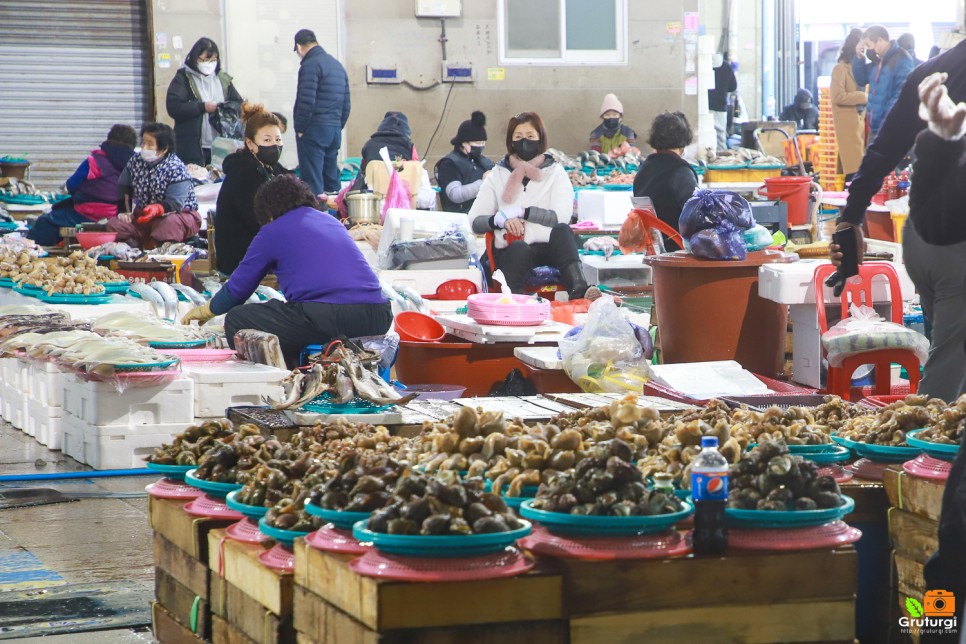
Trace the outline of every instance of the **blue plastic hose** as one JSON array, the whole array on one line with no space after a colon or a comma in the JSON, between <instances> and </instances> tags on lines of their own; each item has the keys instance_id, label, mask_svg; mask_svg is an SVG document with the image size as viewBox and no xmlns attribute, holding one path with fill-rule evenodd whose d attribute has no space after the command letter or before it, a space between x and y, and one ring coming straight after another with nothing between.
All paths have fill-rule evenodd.
<instances>
[{"instance_id":1,"label":"blue plastic hose","mask_svg":"<svg viewBox=\"0 0 966 644\"><path fill-rule=\"evenodd\" d=\"M0 482L39 481L118 477L129 476L140 476L151 475L158 476L158 472L145 468L141 469L111 470L42 473L32 474L6 475L0 476Z\"/></svg>"}]
</instances>

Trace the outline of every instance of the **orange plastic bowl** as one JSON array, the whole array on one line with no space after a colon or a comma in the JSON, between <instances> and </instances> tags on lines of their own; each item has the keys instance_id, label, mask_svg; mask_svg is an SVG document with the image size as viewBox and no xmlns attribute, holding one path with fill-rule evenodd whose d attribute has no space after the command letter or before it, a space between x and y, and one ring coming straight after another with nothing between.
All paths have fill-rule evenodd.
<instances>
[{"instance_id":1,"label":"orange plastic bowl","mask_svg":"<svg viewBox=\"0 0 966 644\"><path fill-rule=\"evenodd\" d=\"M399 313L395 318L395 328L401 340L415 342L438 342L444 338L446 332L442 325L433 318L421 313L410 311Z\"/></svg>"},{"instance_id":2,"label":"orange plastic bowl","mask_svg":"<svg viewBox=\"0 0 966 644\"><path fill-rule=\"evenodd\" d=\"M76 235L78 242L85 251L94 247L115 241L117 237L117 233L113 232L78 232Z\"/></svg>"}]
</instances>

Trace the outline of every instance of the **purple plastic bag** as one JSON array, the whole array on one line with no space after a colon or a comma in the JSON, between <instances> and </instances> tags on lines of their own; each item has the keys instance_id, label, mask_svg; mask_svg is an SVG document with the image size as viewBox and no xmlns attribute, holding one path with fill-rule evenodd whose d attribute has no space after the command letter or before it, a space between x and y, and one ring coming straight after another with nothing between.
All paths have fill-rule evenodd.
<instances>
[{"instance_id":1,"label":"purple plastic bag","mask_svg":"<svg viewBox=\"0 0 966 644\"><path fill-rule=\"evenodd\" d=\"M703 189L696 191L683 207L679 223L679 229L683 238L688 239L703 230L720 226L726 222L735 228L743 230L753 227L755 223L751 208L747 201L733 192L718 190Z\"/></svg>"},{"instance_id":2,"label":"purple plastic bag","mask_svg":"<svg viewBox=\"0 0 966 644\"><path fill-rule=\"evenodd\" d=\"M719 227L711 228L700 231L689 238L691 252L695 257L712 260L744 260L747 256L747 251L741 231L728 224Z\"/></svg>"}]
</instances>

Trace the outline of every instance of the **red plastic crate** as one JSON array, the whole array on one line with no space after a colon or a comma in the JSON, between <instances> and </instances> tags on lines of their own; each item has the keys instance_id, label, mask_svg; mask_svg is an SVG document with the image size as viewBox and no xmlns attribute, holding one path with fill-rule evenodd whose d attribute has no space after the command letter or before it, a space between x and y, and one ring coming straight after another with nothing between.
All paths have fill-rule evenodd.
<instances>
[{"instance_id":1,"label":"red plastic crate","mask_svg":"<svg viewBox=\"0 0 966 644\"><path fill-rule=\"evenodd\" d=\"M860 403L866 406L877 408L884 408L891 404L904 400L908 394L896 394L898 395L869 396L862 399Z\"/></svg>"}]
</instances>

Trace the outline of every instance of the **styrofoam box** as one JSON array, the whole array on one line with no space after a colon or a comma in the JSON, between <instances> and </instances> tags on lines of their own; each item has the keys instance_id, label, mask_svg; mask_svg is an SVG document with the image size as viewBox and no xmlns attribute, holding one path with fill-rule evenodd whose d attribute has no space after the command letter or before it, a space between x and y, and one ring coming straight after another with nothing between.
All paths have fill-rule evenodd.
<instances>
[{"instance_id":1,"label":"styrofoam box","mask_svg":"<svg viewBox=\"0 0 966 644\"><path fill-rule=\"evenodd\" d=\"M589 255L581 257L584 275L588 283L608 286L616 288L623 286L633 286L638 287L650 285L652 281L652 274L651 267L643 263L644 255L613 256L608 259L602 256Z\"/></svg>"},{"instance_id":2,"label":"styrofoam box","mask_svg":"<svg viewBox=\"0 0 966 644\"><path fill-rule=\"evenodd\" d=\"M17 429L23 430L26 433L31 436L30 429L26 421L27 415L28 396L23 392L18 389L8 389L8 394L10 394L9 417L6 419Z\"/></svg>"},{"instance_id":3,"label":"styrofoam box","mask_svg":"<svg viewBox=\"0 0 966 644\"><path fill-rule=\"evenodd\" d=\"M803 259L798 261L786 264L775 263L763 265L759 271L759 295L763 298L787 305L806 304L815 304L814 285L814 271L820 265L829 263L829 260L811 259ZM890 301L890 295L884 278L874 278L872 291L874 302ZM902 264L892 264L899 274L902 287L903 300L910 300L914 295L914 288L907 288L908 277ZM825 288L826 302L835 302L831 289Z\"/></svg>"},{"instance_id":4,"label":"styrofoam box","mask_svg":"<svg viewBox=\"0 0 966 644\"><path fill-rule=\"evenodd\" d=\"M66 371L51 363L34 363L28 371L29 387L29 396L36 402L55 407L63 407L63 382Z\"/></svg>"},{"instance_id":5,"label":"styrofoam box","mask_svg":"<svg viewBox=\"0 0 966 644\"><path fill-rule=\"evenodd\" d=\"M41 444L53 450L62 450L63 438L62 408L49 406L28 398L27 407L27 433L34 436Z\"/></svg>"},{"instance_id":6,"label":"styrofoam box","mask_svg":"<svg viewBox=\"0 0 966 644\"><path fill-rule=\"evenodd\" d=\"M577 205L578 221L590 221L602 226L618 228L623 224L633 207L631 200L633 192L629 190L618 191L586 189L577 193Z\"/></svg>"},{"instance_id":7,"label":"styrofoam box","mask_svg":"<svg viewBox=\"0 0 966 644\"><path fill-rule=\"evenodd\" d=\"M414 289L420 295L434 295L439 286L446 281L461 279L473 282L476 286L478 292L482 292L482 273L476 269L447 269L445 270L384 270L377 272L381 282L391 285L408 286Z\"/></svg>"},{"instance_id":8,"label":"styrofoam box","mask_svg":"<svg viewBox=\"0 0 966 644\"><path fill-rule=\"evenodd\" d=\"M182 377L160 386L131 386L119 393L112 383L83 381L71 375L65 375L63 379L64 411L92 425L103 426L152 425L180 424L186 426L193 421L194 382L189 378Z\"/></svg>"},{"instance_id":9,"label":"styrofoam box","mask_svg":"<svg viewBox=\"0 0 966 644\"><path fill-rule=\"evenodd\" d=\"M11 386L19 386L20 376L19 359L7 357L0 359L0 379L2 383Z\"/></svg>"},{"instance_id":10,"label":"styrofoam box","mask_svg":"<svg viewBox=\"0 0 966 644\"><path fill-rule=\"evenodd\" d=\"M170 443L185 427L184 423L166 424L115 426L99 426L84 424L84 457L86 463L95 469L125 469L144 468L145 458L164 443Z\"/></svg>"},{"instance_id":11,"label":"styrofoam box","mask_svg":"<svg viewBox=\"0 0 966 644\"><path fill-rule=\"evenodd\" d=\"M183 363L182 368L184 375L193 381L193 408L195 418L206 418L223 417L228 407L239 406L264 405L267 398L282 399L284 391L281 382L290 372L266 365L237 361L229 361L221 363Z\"/></svg>"},{"instance_id":12,"label":"styrofoam box","mask_svg":"<svg viewBox=\"0 0 966 644\"><path fill-rule=\"evenodd\" d=\"M72 457L81 464L86 464L85 455L85 429L88 425L80 420L66 413L62 417L61 421L62 433L62 443L61 450L64 455Z\"/></svg>"}]
</instances>

